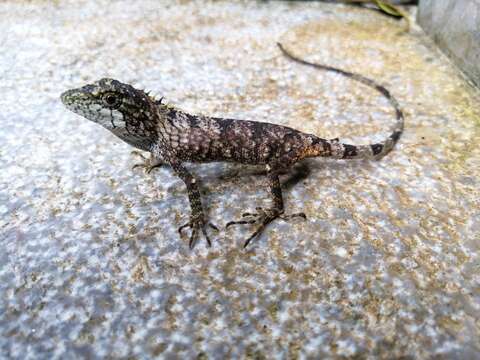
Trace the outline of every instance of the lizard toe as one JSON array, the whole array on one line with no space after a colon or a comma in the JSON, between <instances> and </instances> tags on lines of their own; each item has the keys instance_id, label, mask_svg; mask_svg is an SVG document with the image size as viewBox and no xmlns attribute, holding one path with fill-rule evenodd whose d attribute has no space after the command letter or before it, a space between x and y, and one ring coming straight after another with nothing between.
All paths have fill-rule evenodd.
<instances>
[{"instance_id":1,"label":"lizard toe","mask_svg":"<svg viewBox=\"0 0 480 360\"><path fill-rule=\"evenodd\" d=\"M219 231L218 227L213 224L209 222L206 222L202 219L191 219L191 220L178 228L178 231L181 237L182 236L183 230L187 228L191 228L191 234L189 240L189 249L193 249L196 243L198 236L199 231L200 229L205 238L209 247L211 247L211 241L206 229L208 226L218 232Z\"/></svg>"}]
</instances>

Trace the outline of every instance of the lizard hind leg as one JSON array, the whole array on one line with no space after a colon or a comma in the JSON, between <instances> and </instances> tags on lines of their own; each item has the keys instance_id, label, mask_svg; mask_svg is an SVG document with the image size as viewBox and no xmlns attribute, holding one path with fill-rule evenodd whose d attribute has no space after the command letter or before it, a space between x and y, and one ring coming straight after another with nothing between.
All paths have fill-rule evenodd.
<instances>
[{"instance_id":1,"label":"lizard hind leg","mask_svg":"<svg viewBox=\"0 0 480 360\"><path fill-rule=\"evenodd\" d=\"M279 179L278 172L270 171L267 175L268 183L273 200L273 207L264 209L258 206L255 213L251 213L247 212L242 215L242 220L235 221L231 221L226 224L226 228L227 228L233 225L258 224L258 226L254 232L247 239L244 244L246 248L250 242L256 237L260 235L270 223L277 219L281 219L287 221L296 217L301 217L306 219L306 215L303 213L298 213L287 215L284 214L284 209L282 193Z\"/></svg>"}]
</instances>

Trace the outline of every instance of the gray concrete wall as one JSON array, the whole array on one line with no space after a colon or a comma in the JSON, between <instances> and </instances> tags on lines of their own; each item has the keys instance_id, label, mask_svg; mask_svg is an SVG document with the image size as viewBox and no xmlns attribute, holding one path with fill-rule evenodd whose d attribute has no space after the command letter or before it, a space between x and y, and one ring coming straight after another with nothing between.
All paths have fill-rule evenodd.
<instances>
[{"instance_id":1,"label":"gray concrete wall","mask_svg":"<svg viewBox=\"0 0 480 360\"><path fill-rule=\"evenodd\" d=\"M419 0L418 22L435 41L446 54L451 57L458 66L479 86L480 82L480 1L476 0Z\"/></svg>"}]
</instances>

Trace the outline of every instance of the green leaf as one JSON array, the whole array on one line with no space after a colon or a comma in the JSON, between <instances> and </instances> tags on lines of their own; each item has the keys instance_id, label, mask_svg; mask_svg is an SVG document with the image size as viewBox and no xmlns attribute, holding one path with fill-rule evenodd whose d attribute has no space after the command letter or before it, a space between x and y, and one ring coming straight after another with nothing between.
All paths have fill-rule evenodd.
<instances>
[{"instance_id":1,"label":"green leaf","mask_svg":"<svg viewBox=\"0 0 480 360\"><path fill-rule=\"evenodd\" d=\"M386 13L390 15L398 17L402 17L404 16L403 12L398 9L394 6L382 0L375 0L376 3L379 8Z\"/></svg>"}]
</instances>

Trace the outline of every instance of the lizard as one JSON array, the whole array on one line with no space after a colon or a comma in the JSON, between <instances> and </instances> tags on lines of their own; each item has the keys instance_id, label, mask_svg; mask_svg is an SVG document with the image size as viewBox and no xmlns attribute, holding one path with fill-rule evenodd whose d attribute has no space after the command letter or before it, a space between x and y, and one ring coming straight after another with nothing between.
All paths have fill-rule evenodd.
<instances>
[{"instance_id":1,"label":"lizard","mask_svg":"<svg viewBox=\"0 0 480 360\"><path fill-rule=\"evenodd\" d=\"M294 164L306 158L321 157L340 159L379 159L390 152L401 136L404 126L404 116L397 101L385 87L362 75L325 65L307 61L293 54L277 43L280 50L290 60L313 68L334 72L373 88L386 97L395 110L396 120L388 136L382 142L365 145L355 145L343 143L337 139L325 139L285 126L264 122L214 117L190 114L153 97L144 91L110 78L104 78L90 84L63 92L60 97L66 108L104 127L122 140L136 148L151 153L143 165L149 171L163 165L169 165L186 186L191 210L189 221L177 229L181 237L183 229L190 228L189 248L193 248L201 231L210 247L211 242L207 231L208 227L218 231L218 227L206 219L196 178L186 167L184 163L230 162L262 166L266 172L269 190L273 204L267 208L257 207L255 212L245 212L240 220L227 222L226 228L233 225L256 224L256 228L244 243L244 248L272 222L277 219L287 220L296 217L307 218L304 213L286 215L279 178L279 174L289 170Z\"/></svg>"}]
</instances>

